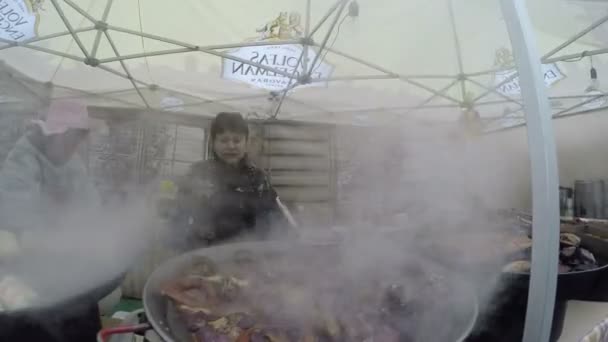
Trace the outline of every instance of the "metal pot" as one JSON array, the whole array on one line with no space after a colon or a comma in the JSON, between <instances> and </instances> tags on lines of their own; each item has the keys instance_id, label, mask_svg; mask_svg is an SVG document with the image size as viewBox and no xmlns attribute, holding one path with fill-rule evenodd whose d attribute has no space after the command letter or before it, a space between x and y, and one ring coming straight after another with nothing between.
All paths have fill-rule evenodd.
<instances>
[{"instance_id":1,"label":"metal pot","mask_svg":"<svg viewBox=\"0 0 608 342\"><path fill-rule=\"evenodd\" d=\"M327 245L314 245L298 243L278 242L244 242L246 243L230 244L201 249L170 259L155 270L147 280L143 293L143 302L147 323L102 330L98 336L98 341L106 342L111 335L133 332L141 332L152 329L166 342L186 341L192 338L184 323L179 319L177 311L172 301L161 295L161 287L166 281L178 276L179 272L196 256L206 256L221 264L223 260L231 260L237 251L246 250L251 253L262 256L267 254L278 255L293 252L298 249L325 248L332 248ZM454 327L448 340L460 342L467 338L475 325L478 314L478 304L475 295L471 292L464 292L450 297L449 301L454 300L460 303L465 303L468 308L466 314L455 315L454 322L437 325ZM470 288L457 279L458 284L453 284L455 289L465 289ZM446 303L445 307L450 308L451 303Z\"/></svg>"}]
</instances>

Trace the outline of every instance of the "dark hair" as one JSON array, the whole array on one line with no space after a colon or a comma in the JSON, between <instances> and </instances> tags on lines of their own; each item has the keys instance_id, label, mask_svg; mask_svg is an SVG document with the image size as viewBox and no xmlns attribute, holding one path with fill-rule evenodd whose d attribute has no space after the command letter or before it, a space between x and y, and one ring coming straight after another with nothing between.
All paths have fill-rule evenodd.
<instances>
[{"instance_id":1,"label":"dark hair","mask_svg":"<svg viewBox=\"0 0 608 342\"><path fill-rule=\"evenodd\" d=\"M249 135L249 129L247 123L241 114L237 112L220 112L214 119L211 124L210 131L211 139L213 140L219 134L226 132L231 132L243 134L248 137Z\"/></svg>"}]
</instances>

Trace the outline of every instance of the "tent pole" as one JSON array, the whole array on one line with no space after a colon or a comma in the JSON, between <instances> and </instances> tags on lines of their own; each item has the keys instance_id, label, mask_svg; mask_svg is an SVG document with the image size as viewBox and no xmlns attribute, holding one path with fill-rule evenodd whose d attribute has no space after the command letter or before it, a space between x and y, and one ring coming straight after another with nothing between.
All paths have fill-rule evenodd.
<instances>
[{"instance_id":1,"label":"tent pole","mask_svg":"<svg viewBox=\"0 0 608 342\"><path fill-rule=\"evenodd\" d=\"M533 211L533 229L532 264L523 342L548 342L551 332L556 291L559 245L558 173L554 134L550 112L550 108L541 71L540 58L534 38L534 31L525 4L525 0L500 0L501 7L512 45L514 58L521 75L520 80L527 122L528 146L531 164Z\"/></svg>"},{"instance_id":2,"label":"tent pole","mask_svg":"<svg viewBox=\"0 0 608 342\"><path fill-rule=\"evenodd\" d=\"M327 20L331 15L340 5L344 0L338 0L328 11L324 16L310 32L306 37L307 38L312 38L320 28Z\"/></svg>"},{"instance_id":3,"label":"tent pole","mask_svg":"<svg viewBox=\"0 0 608 342\"><path fill-rule=\"evenodd\" d=\"M311 9L311 0L307 0L306 7L305 22L305 26L304 37L309 37L310 31ZM302 62L302 70L304 71L308 70L307 65L308 67L308 52L309 46L308 42L304 41L302 45L303 45L303 52L304 58Z\"/></svg>"},{"instance_id":4,"label":"tent pole","mask_svg":"<svg viewBox=\"0 0 608 342\"><path fill-rule=\"evenodd\" d=\"M461 101L450 96L444 94L440 94L434 89L425 85L415 81L406 75L401 75L397 73L392 72L382 67L370 62L365 61L359 58L329 47L325 47L325 50L346 58L371 68L395 77L395 78L425 90L433 94L437 94L439 96L459 104ZM315 45L318 46L318 44Z\"/></svg>"},{"instance_id":5,"label":"tent pole","mask_svg":"<svg viewBox=\"0 0 608 342\"><path fill-rule=\"evenodd\" d=\"M453 6L453 0L446 0L449 14L451 27L453 35L454 42L454 46L456 54L458 66L459 75L458 80L460 82L460 86L462 101L466 98L466 89L465 78L461 75L464 75L464 69L462 56L462 52L459 38L457 30Z\"/></svg>"},{"instance_id":6,"label":"tent pole","mask_svg":"<svg viewBox=\"0 0 608 342\"><path fill-rule=\"evenodd\" d=\"M98 29L96 35L93 45L93 46L91 54L91 58L95 58L97 53L98 48L99 46L102 33L102 29ZM101 23L106 23L108 17L113 3L113 0L107 0L103 15L102 16Z\"/></svg>"},{"instance_id":7,"label":"tent pole","mask_svg":"<svg viewBox=\"0 0 608 342\"><path fill-rule=\"evenodd\" d=\"M414 108L409 109L404 115L410 114L410 113L423 107L438 97L438 93L439 94L443 94L455 85L456 83L461 82L459 79L455 79L443 88L440 89L437 94L434 94L414 107Z\"/></svg>"},{"instance_id":8,"label":"tent pole","mask_svg":"<svg viewBox=\"0 0 608 342\"><path fill-rule=\"evenodd\" d=\"M157 56L177 54L197 51L199 51L195 49L185 48L179 48L175 49L141 53L129 55L125 55L108 58L100 59L99 62L101 64L114 62L118 61L122 61L134 59Z\"/></svg>"},{"instance_id":9,"label":"tent pole","mask_svg":"<svg viewBox=\"0 0 608 342\"><path fill-rule=\"evenodd\" d=\"M21 47L24 47L30 49L35 50L53 55L70 59L76 61L84 63L85 59L81 57L75 56L65 53L49 49L46 48L33 45L25 45Z\"/></svg>"},{"instance_id":10,"label":"tent pole","mask_svg":"<svg viewBox=\"0 0 608 342\"><path fill-rule=\"evenodd\" d=\"M601 18L593 23L585 29L579 32L569 39L557 47L550 51L544 55L543 60L551 57L557 53L573 43L585 35L601 25L608 21L608 15L606 15Z\"/></svg>"},{"instance_id":11,"label":"tent pole","mask_svg":"<svg viewBox=\"0 0 608 342\"><path fill-rule=\"evenodd\" d=\"M404 77L412 79L450 79L457 79L457 76L445 75L405 75L401 76L397 75L363 75L359 76L342 76L326 78L318 78L310 81L313 83L325 82L340 81L353 81L376 80L384 80L399 79L400 77Z\"/></svg>"},{"instance_id":12,"label":"tent pole","mask_svg":"<svg viewBox=\"0 0 608 342\"><path fill-rule=\"evenodd\" d=\"M149 84L140 80L133 78L129 78L129 76L122 73L111 68L101 65L99 65L98 68L127 80L131 80L141 85L145 86L149 86Z\"/></svg>"},{"instance_id":13,"label":"tent pole","mask_svg":"<svg viewBox=\"0 0 608 342\"><path fill-rule=\"evenodd\" d=\"M109 24L108 29L111 30L151 39L192 49L193 50L198 50L204 53L210 54L215 56L224 58L260 68L291 79L293 78L293 74L279 70L275 68L269 67L259 63L255 63L248 60L236 57L228 54L207 49L204 50L200 47L190 44L158 36L119 27L111 26Z\"/></svg>"},{"instance_id":14,"label":"tent pole","mask_svg":"<svg viewBox=\"0 0 608 342\"><path fill-rule=\"evenodd\" d=\"M542 56L541 60L543 64L549 64L570 59L601 54L608 53L608 49L603 49L558 57L554 58L550 58L558 52L562 50L589 32L608 21L608 15L606 15L563 43L557 47ZM468 74L465 76L477 76L494 73L500 71L507 70L510 68L501 68L497 69ZM513 80L518 76L518 71L494 87L497 89L501 86ZM491 93L492 92L485 92L474 99L475 102Z\"/></svg>"},{"instance_id":15,"label":"tent pole","mask_svg":"<svg viewBox=\"0 0 608 342\"><path fill-rule=\"evenodd\" d=\"M25 40L21 42L18 42L6 40L6 42L8 45L0 47L0 50L16 47L28 47L28 44L32 43L60 37L72 34L68 31L60 32L43 36L38 37ZM91 31L95 30L95 27L86 27L80 29L74 30L75 33L79 33Z\"/></svg>"},{"instance_id":16,"label":"tent pole","mask_svg":"<svg viewBox=\"0 0 608 342\"><path fill-rule=\"evenodd\" d=\"M147 108L150 108L150 106L143 94L139 88L132 75L127 67L125 62L121 60L120 63L129 80ZM118 56L120 55L120 54L114 42L109 33L109 32L105 31L104 33L114 53Z\"/></svg>"},{"instance_id":17,"label":"tent pole","mask_svg":"<svg viewBox=\"0 0 608 342\"><path fill-rule=\"evenodd\" d=\"M579 111L558 116L554 116L552 120L558 120L575 116L583 115L588 114L593 114L598 112L607 110L608 106L603 106L603 107L592 109ZM501 128L486 132L484 134L498 133L526 126L527 124L523 123L507 127Z\"/></svg>"},{"instance_id":18,"label":"tent pole","mask_svg":"<svg viewBox=\"0 0 608 342\"><path fill-rule=\"evenodd\" d=\"M89 58L89 55L85 47L72 26L65 15L65 14L57 2L57 0L51 0L52 3L61 19L68 30L71 34L74 40L77 44L85 57L85 58ZM66 1L67 3L67 0L63 0Z\"/></svg>"},{"instance_id":19,"label":"tent pole","mask_svg":"<svg viewBox=\"0 0 608 342\"><path fill-rule=\"evenodd\" d=\"M81 15L93 23L95 23L98 21L97 20L84 10L80 7L70 0L63 0L65 3L71 7ZM50 0L54 3L56 1Z\"/></svg>"},{"instance_id":20,"label":"tent pole","mask_svg":"<svg viewBox=\"0 0 608 342\"><path fill-rule=\"evenodd\" d=\"M321 45L318 52L312 62L309 70L307 74L308 78L310 78L315 68L315 65L319 60L335 28L345 7L349 0L341 0L340 6L328 31L325 36Z\"/></svg>"},{"instance_id":21,"label":"tent pole","mask_svg":"<svg viewBox=\"0 0 608 342\"><path fill-rule=\"evenodd\" d=\"M556 117L569 112L577 108L584 106L584 105L592 102L602 98L606 96L605 94L600 94L602 95L596 95L568 108L560 111L552 115Z\"/></svg>"},{"instance_id":22,"label":"tent pole","mask_svg":"<svg viewBox=\"0 0 608 342\"><path fill-rule=\"evenodd\" d=\"M605 48L601 49L588 51L584 51L580 53L565 55L544 60L542 61L545 63L553 63L557 62L566 61L576 58L580 58L581 59L585 57L599 55L608 53L608 48Z\"/></svg>"},{"instance_id":23,"label":"tent pole","mask_svg":"<svg viewBox=\"0 0 608 342\"><path fill-rule=\"evenodd\" d=\"M492 93L494 93L499 96L503 98L508 101L521 105L521 103L514 99L508 96L501 93L495 89L492 89L475 80L467 78L467 82L468 81L475 84L480 87L491 92Z\"/></svg>"}]
</instances>

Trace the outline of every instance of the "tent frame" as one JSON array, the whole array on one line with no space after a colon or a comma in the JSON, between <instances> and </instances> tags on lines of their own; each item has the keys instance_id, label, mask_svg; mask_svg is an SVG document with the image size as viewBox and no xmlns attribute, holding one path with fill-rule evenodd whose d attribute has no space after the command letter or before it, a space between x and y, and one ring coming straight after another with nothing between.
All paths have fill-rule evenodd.
<instances>
[{"instance_id":1,"label":"tent frame","mask_svg":"<svg viewBox=\"0 0 608 342\"><path fill-rule=\"evenodd\" d=\"M489 70L468 73L463 70L462 54L451 0L446 0L454 42L459 72L455 75L403 75L327 46L327 42L335 30L338 21L350 0L337 0L320 20L311 28L310 6L311 0L306 0L305 29L304 38L274 41L247 42L200 46L143 32L110 25L107 21L114 0L107 0L101 19L95 18L71 0L51 0L52 5L66 27L65 31L18 42L0 39L4 46L0 46L0 50L16 47L27 48L84 63L92 67L96 67L129 81L141 100L144 108L152 108L140 87L158 88L158 86L144 82L133 77L124 61L173 54L200 52L250 65L289 78L289 85L280 92L271 92L272 95L280 94L280 99L269 112L272 119L279 115L282 103L288 98L288 92L296 87L313 82L363 81L370 80L399 80L431 94L416 106L408 108L405 114L424 108L438 98L444 99L454 104L453 108L472 108L481 104L481 100L491 94L498 96L521 107L521 100L505 95L497 91L500 87L519 76L518 71L497 85L486 86L473 78L513 68L496 68ZM297 69L301 66L306 72L300 76L236 57L222 50L252 46L279 45L297 45L302 45L303 49ZM379 72L375 75L349 76L312 80L310 75L323 52L332 53ZM127 55L122 55L112 40L112 31L175 45L177 48ZM605 15L540 58L543 63L552 63L608 53L607 48L553 57L558 53L585 35L608 21L608 15ZM70 35L78 46L82 55L70 54L66 52L52 50L32 44L37 42ZM76 30L66 16L60 3L61 1L81 15L93 25ZM115 57L100 59L95 58L103 35L114 50ZM468 81L485 90L471 100L466 99L466 81ZM88 50L79 38L79 34L96 30L95 40ZM450 82L437 90L418 81L424 79L445 79ZM320 28L334 15L329 28L321 43L317 43L313 38ZM604 96L599 96L553 114L554 117L570 113L575 109ZM306 56L310 48L315 48L319 51L310 65ZM460 87L460 97L455 97L445 94L455 86ZM104 64L120 62L122 71L118 71ZM201 103L218 102L222 101L200 98ZM166 89L171 92L178 93L174 90ZM189 93L189 97L198 97ZM328 109L323 112L332 113Z\"/></svg>"},{"instance_id":2,"label":"tent frame","mask_svg":"<svg viewBox=\"0 0 608 342\"><path fill-rule=\"evenodd\" d=\"M467 73L463 68L461 48L452 6L452 0L447 0L458 65L458 75L403 75L333 48L326 46L348 3L356 0L337 0L317 24L312 25L310 15L311 0L306 0L305 33L301 39L264 42L254 42L201 46L108 24L107 19L114 0L108 0L101 19L95 18L71 0L51 0L52 4L66 27L66 31L18 42L0 40L4 45L0 49L19 47L35 50L80 62L103 70L130 81L143 103L143 108L152 108L142 92L142 86L154 90L160 87L134 78L126 64L125 60L183 53L203 53L246 64L289 78L289 85L280 92L271 92L275 107L269 113L276 118L280 113L282 103L288 99L288 90L313 82L311 75L323 52L330 52L378 72L378 74L327 78L315 82L335 82L353 80L397 80L429 92L429 96L417 105L406 109L407 113L424 108L438 108L445 105L432 105L432 101L439 97L448 101L453 108L471 108L489 103L480 101L490 94L497 94L507 103L514 103L524 108L527 115L527 127L532 168L533 208L534 225L541 228L535 230L530 291L524 340L528 342L548 341L551 326L557 271L558 230L548 227L559 227L557 169L554 137L551 118L571 115L572 111L586 103L585 101L552 115L540 71L540 63L551 63L607 53L608 48L554 57L558 53L592 30L608 21L607 15L593 23L543 56L539 56L532 38L534 35L528 14L523 0L499 0L511 40L517 68L512 76L494 86L486 86L471 78L478 76L491 74L506 68ZM304 46L296 71L301 66L305 71L302 75L292 74L233 56L223 50L248 46L285 45L298 44ZM111 38L114 32L121 33L175 45L173 49L126 55L121 54ZM72 36L82 55L71 54L37 46L32 43L64 36ZM94 25L75 30L64 13L60 2L77 11ZM522 92L521 100L499 93L498 88L519 76ZM98 59L97 54L102 36L106 37L116 57ZM467 99L466 81L483 88L484 92L471 99ZM79 38L79 33L97 31L93 44L90 48L85 46ZM438 89L421 84L422 79L445 79L448 84ZM317 32L328 20L330 27L320 43L313 39ZM243 99L247 97L218 100L211 100L188 94L204 103ZM460 87L460 97L449 96L446 92L456 86ZM308 50L314 48L319 50L313 61L307 61ZM120 62L122 71L118 71L105 65L114 62ZM599 96L586 101L596 100Z\"/></svg>"}]
</instances>

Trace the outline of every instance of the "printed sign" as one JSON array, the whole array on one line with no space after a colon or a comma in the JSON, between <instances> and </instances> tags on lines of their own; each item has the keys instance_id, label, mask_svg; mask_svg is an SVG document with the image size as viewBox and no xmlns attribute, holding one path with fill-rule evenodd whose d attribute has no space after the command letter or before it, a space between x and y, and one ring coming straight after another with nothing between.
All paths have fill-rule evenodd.
<instances>
[{"instance_id":1,"label":"printed sign","mask_svg":"<svg viewBox=\"0 0 608 342\"><path fill-rule=\"evenodd\" d=\"M230 55L269 67L290 74L295 74L296 78L304 73L302 65L299 61L303 50L301 46L297 45L272 45L268 46L243 47L230 53ZM249 64L226 59L223 62L223 72L222 77L226 79L247 83L258 88L277 91L282 90L290 85L290 78L285 76L260 67ZM334 68L326 63L322 62L316 65L311 75L312 80L325 79L330 77ZM309 48L308 53L308 60L312 62L315 58L316 52ZM324 82L314 82L302 86L322 86ZM291 81L293 85L295 81Z\"/></svg>"},{"instance_id":2,"label":"printed sign","mask_svg":"<svg viewBox=\"0 0 608 342\"><path fill-rule=\"evenodd\" d=\"M26 4L24 0L0 0L0 38L7 40L19 42L36 37L37 14L31 12Z\"/></svg>"},{"instance_id":3,"label":"printed sign","mask_svg":"<svg viewBox=\"0 0 608 342\"><path fill-rule=\"evenodd\" d=\"M508 96L520 95L521 91L518 75L504 84L500 84L513 76L518 72L514 69L509 69L495 73L494 78L494 85L499 93ZM551 87L552 85L566 77L560 70L556 64L543 64L542 68L544 76L544 81L547 87ZM513 66L514 64L513 56L509 50L504 48L497 51L496 55L495 64L498 67L508 68Z\"/></svg>"},{"instance_id":4,"label":"printed sign","mask_svg":"<svg viewBox=\"0 0 608 342\"><path fill-rule=\"evenodd\" d=\"M307 68L317 56L317 52L313 48L308 49L307 56L303 56L303 47L297 43L288 45L272 45L244 47L228 52L232 56L285 73L293 75L297 78L306 73L301 62L304 57L308 59ZM267 69L254 65L224 58L222 69L222 78L239 82L243 82L258 88L274 91L283 90L295 81L290 82L290 78ZM278 17L256 31L258 36L247 41L271 41L302 38L302 29L300 23L301 16L296 12L288 13L283 11ZM330 77L334 68L320 57L310 75L312 82L300 87L324 86L327 82L314 82L314 80L326 79Z\"/></svg>"}]
</instances>

